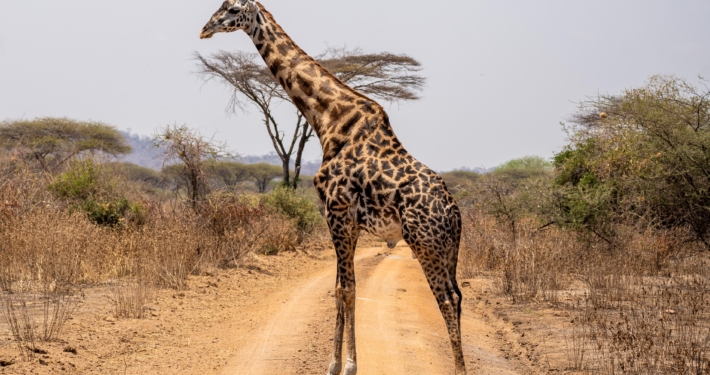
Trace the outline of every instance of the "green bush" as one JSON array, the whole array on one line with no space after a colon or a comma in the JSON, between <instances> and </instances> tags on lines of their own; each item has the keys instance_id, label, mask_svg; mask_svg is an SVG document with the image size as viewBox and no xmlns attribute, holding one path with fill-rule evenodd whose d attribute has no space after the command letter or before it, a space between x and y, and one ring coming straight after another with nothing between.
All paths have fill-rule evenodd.
<instances>
[{"instance_id":1,"label":"green bush","mask_svg":"<svg viewBox=\"0 0 710 375\"><path fill-rule=\"evenodd\" d=\"M508 161L495 168L491 174L496 177L502 180L514 183L517 183L530 178L537 177L548 174L552 171L552 164L547 160L538 156L527 156L522 158L514 159Z\"/></svg>"},{"instance_id":2,"label":"green bush","mask_svg":"<svg viewBox=\"0 0 710 375\"><path fill-rule=\"evenodd\" d=\"M89 219L99 225L110 226L115 226L124 221L124 216L129 209L131 208L129 203L125 198L114 202L104 203L100 203L92 199L88 199L78 204L79 206L88 215Z\"/></svg>"},{"instance_id":3,"label":"green bush","mask_svg":"<svg viewBox=\"0 0 710 375\"><path fill-rule=\"evenodd\" d=\"M710 94L710 89L700 89L676 77L656 76L651 78L646 86L626 90L617 96L602 96L583 104L573 119L575 127L571 129L571 143L554 158L559 223L589 230L599 234L609 230L613 223L637 226L641 228L683 228L694 235L687 240L698 240L710 249L710 103L707 99Z\"/></svg>"},{"instance_id":4,"label":"green bush","mask_svg":"<svg viewBox=\"0 0 710 375\"><path fill-rule=\"evenodd\" d=\"M299 192L287 187L280 186L264 196L263 201L266 206L272 208L277 212L295 220L298 228L303 232L308 233L312 232L315 228L323 223L323 219L316 204L310 198Z\"/></svg>"},{"instance_id":5,"label":"green bush","mask_svg":"<svg viewBox=\"0 0 710 375\"><path fill-rule=\"evenodd\" d=\"M141 204L131 203L126 197L119 197L114 183L102 175L102 165L90 159L72 161L66 171L56 177L54 182L49 185L48 189L60 197L70 202L73 207L86 213L89 219L98 225L109 226L125 225L129 222L136 225L141 225L145 222L146 214L145 209Z\"/></svg>"},{"instance_id":6,"label":"green bush","mask_svg":"<svg viewBox=\"0 0 710 375\"><path fill-rule=\"evenodd\" d=\"M557 209L556 221L558 225L577 230L587 230L604 237L613 235L612 225L620 212L619 191L618 181L614 179L606 179L601 177L594 164L599 157L599 150L595 139L588 139L573 146L568 146L562 151L554 156L553 161L556 171L553 181L553 188L557 192L555 204Z\"/></svg>"},{"instance_id":7,"label":"green bush","mask_svg":"<svg viewBox=\"0 0 710 375\"><path fill-rule=\"evenodd\" d=\"M97 182L99 171L97 164L91 159L86 160L76 160L71 162L67 171L57 176L55 180L48 188L62 198L80 200L86 200L98 194L98 186Z\"/></svg>"}]
</instances>

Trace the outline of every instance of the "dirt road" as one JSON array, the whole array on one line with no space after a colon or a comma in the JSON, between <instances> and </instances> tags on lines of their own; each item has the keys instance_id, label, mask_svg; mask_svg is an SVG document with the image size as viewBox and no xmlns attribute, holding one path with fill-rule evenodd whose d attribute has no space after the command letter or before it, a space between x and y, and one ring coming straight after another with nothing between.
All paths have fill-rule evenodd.
<instances>
[{"instance_id":1,"label":"dirt road","mask_svg":"<svg viewBox=\"0 0 710 375\"><path fill-rule=\"evenodd\" d=\"M356 256L357 297L356 316L356 330L359 373L367 375L392 374L454 374L449 341L442 318L418 262L412 259L408 247L401 246L390 251L383 248L359 249ZM237 319L251 324L238 332L237 344L223 374L238 375L283 374L325 374L330 357L334 322L333 288L335 281L335 266L309 277L298 285L285 285L282 290L257 303L258 308ZM492 327L475 314L465 309L462 319L462 327L467 365L471 374L528 374L521 364L503 357L500 349L503 344Z\"/></svg>"}]
</instances>

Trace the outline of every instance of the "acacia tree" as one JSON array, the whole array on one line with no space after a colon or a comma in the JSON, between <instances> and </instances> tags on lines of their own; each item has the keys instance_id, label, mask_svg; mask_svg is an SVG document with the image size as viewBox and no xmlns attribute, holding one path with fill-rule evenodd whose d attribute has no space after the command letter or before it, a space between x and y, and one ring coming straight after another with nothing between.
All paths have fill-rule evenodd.
<instances>
[{"instance_id":1,"label":"acacia tree","mask_svg":"<svg viewBox=\"0 0 710 375\"><path fill-rule=\"evenodd\" d=\"M558 222L567 226L591 231L604 239L614 235L611 223L633 224L641 227L684 228L698 241L710 250L710 89L702 79L698 86L673 76L652 76L645 86L625 90L619 95L603 95L584 102L571 120L575 126L570 129L571 143L555 156L556 177L555 182L560 188Z\"/></svg>"},{"instance_id":2,"label":"acacia tree","mask_svg":"<svg viewBox=\"0 0 710 375\"><path fill-rule=\"evenodd\" d=\"M249 180L251 177L248 165L232 161L222 161L215 164L212 169L213 173L223 181L227 188L233 189L240 183Z\"/></svg>"},{"instance_id":3,"label":"acacia tree","mask_svg":"<svg viewBox=\"0 0 710 375\"><path fill-rule=\"evenodd\" d=\"M275 178L279 176L280 172L278 167L270 164L264 163L250 164L249 167L251 178L253 178L259 192L262 193L266 192L269 184Z\"/></svg>"},{"instance_id":4,"label":"acacia tree","mask_svg":"<svg viewBox=\"0 0 710 375\"><path fill-rule=\"evenodd\" d=\"M250 164L246 164L229 161L223 161L216 164L213 169L216 176L220 177L226 186L233 189L238 183L252 179L260 193L264 193L271 181L281 175L281 168L277 166L266 163Z\"/></svg>"},{"instance_id":5,"label":"acacia tree","mask_svg":"<svg viewBox=\"0 0 710 375\"><path fill-rule=\"evenodd\" d=\"M182 164L176 174L185 184L190 202L195 209L199 200L204 199L209 192L205 171L207 162L230 156L225 144L216 142L211 139L207 139L185 125L167 125L152 138L155 146L163 150L164 163L179 160Z\"/></svg>"},{"instance_id":6,"label":"acacia tree","mask_svg":"<svg viewBox=\"0 0 710 375\"><path fill-rule=\"evenodd\" d=\"M295 125L292 136L289 141L272 112L273 105L283 101L291 103L290 99L257 54L240 51L233 52L221 51L207 57L194 53L198 64L198 74L206 81L214 79L232 89L232 95L229 104L229 111L246 111L248 105L254 105L264 116L263 122L272 141L275 150L282 162L284 184L296 188L298 183L303 152L309 139L314 136L314 129L307 122L300 112L296 111ZM412 57L388 53L366 54L361 49L329 48L316 58L318 62L346 84L367 95L390 103L395 102L420 99L417 92L422 90L425 83L425 78L417 74L421 69L421 64ZM290 162L295 153L293 178L290 172Z\"/></svg>"},{"instance_id":7,"label":"acacia tree","mask_svg":"<svg viewBox=\"0 0 710 375\"><path fill-rule=\"evenodd\" d=\"M56 118L46 117L32 120L7 120L0 123L0 147L14 150L23 158L36 161L45 171L52 171L58 169L73 157L86 153L94 153L99 152L114 156L131 153L131 148L118 130L111 126L100 122L81 121L65 118Z\"/></svg>"}]
</instances>

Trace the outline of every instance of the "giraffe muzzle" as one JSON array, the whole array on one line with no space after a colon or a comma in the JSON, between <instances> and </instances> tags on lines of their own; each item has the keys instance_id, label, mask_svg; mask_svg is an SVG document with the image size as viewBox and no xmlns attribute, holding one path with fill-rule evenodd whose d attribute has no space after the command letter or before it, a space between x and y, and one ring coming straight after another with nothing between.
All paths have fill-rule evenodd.
<instances>
[{"instance_id":1,"label":"giraffe muzzle","mask_svg":"<svg viewBox=\"0 0 710 375\"><path fill-rule=\"evenodd\" d=\"M215 34L214 29L213 22L208 22L202 29L200 33L200 39L208 39L212 37Z\"/></svg>"}]
</instances>

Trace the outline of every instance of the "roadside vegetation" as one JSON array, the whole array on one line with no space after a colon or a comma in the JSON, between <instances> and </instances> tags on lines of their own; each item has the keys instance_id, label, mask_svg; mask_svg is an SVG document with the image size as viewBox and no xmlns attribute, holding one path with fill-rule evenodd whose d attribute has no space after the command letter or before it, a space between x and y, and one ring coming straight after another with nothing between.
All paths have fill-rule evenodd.
<instances>
[{"instance_id":1,"label":"roadside vegetation","mask_svg":"<svg viewBox=\"0 0 710 375\"><path fill-rule=\"evenodd\" d=\"M466 188L455 190L464 207L465 228L458 276L463 279L486 275L495 277L498 292L508 297L511 303L534 308L550 307L571 313L570 325L565 330L567 370L577 373L612 374L710 374L710 280L708 276L710 217L710 91L674 77L655 76L643 87L628 89L619 94L602 96L583 102L566 127L570 143L550 160L527 158L507 162L487 175L478 177Z\"/></svg>"},{"instance_id":2,"label":"roadside vegetation","mask_svg":"<svg viewBox=\"0 0 710 375\"><path fill-rule=\"evenodd\" d=\"M274 178L281 175L281 168L267 165L243 165L229 160L225 147L201 136L185 126L167 126L155 138L156 145L165 155L165 166L162 172L127 163L113 162L112 156L130 151L120 134L111 126L64 119L45 118L31 121L6 121L0 124L1 143L0 164L0 325L8 327L22 357L27 359L41 352L41 342L61 339L63 327L81 304L84 289L93 285L108 283L114 290L113 301L117 318L143 318L145 306L154 288L185 288L188 277L221 269L238 267L247 254L269 255L300 249L305 242L318 240L324 224L314 196L302 190L280 188Z\"/></svg>"}]
</instances>

